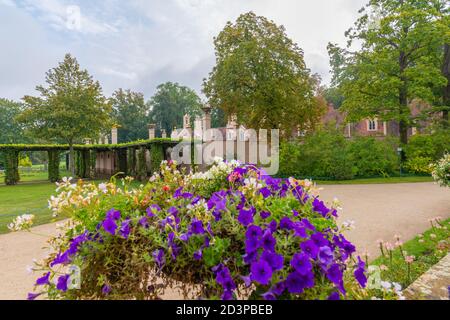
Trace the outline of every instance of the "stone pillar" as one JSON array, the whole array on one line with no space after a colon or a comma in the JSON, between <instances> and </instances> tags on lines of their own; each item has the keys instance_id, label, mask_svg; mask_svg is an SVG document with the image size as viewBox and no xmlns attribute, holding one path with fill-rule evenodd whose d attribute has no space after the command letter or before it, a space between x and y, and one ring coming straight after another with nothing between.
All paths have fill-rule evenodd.
<instances>
[{"instance_id":1,"label":"stone pillar","mask_svg":"<svg viewBox=\"0 0 450 320\"><path fill-rule=\"evenodd\" d=\"M203 124L203 129L206 130L211 129L211 112L212 108L208 105L206 105L201 109L204 111Z\"/></svg>"},{"instance_id":2,"label":"stone pillar","mask_svg":"<svg viewBox=\"0 0 450 320\"><path fill-rule=\"evenodd\" d=\"M156 125L154 124L148 124L148 130L149 138L150 140L155 138L155 129Z\"/></svg>"},{"instance_id":3,"label":"stone pillar","mask_svg":"<svg viewBox=\"0 0 450 320\"><path fill-rule=\"evenodd\" d=\"M111 143L113 144L117 144L118 142L118 128L115 126L113 126L111 130Z\"/></svg>"},{"instance_id":4,"label":"stone pillar","mask_svg":"<svg viewBox=\"0 0 450 320\"><path fill-rule=\"evenodd\" d=\"M167 136L166 130L165 129L161 129L161 134L162 138L166 138Z\"/></svg>"}]
</instances>

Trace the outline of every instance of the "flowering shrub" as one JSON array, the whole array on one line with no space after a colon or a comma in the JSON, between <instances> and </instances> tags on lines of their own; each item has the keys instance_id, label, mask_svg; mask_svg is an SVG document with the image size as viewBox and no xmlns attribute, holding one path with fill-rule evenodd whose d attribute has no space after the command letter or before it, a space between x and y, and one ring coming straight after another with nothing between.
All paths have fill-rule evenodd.
<instances>
[{"instance_id":1,"label":"flowering shrub","mask_svg":"<svg viewBox=\"0 0 450 320\"><path fill-rule=\"evenodd\" d=\"M446 154L443 158L438 161L433 167L432 175L435 181L440 184L440 185L446 187L444 186L450 187L450 154Z\"/></svg>"},{"instance_id":2,"label":"flowering shrub","mask_svg":"<svg viewBox=\"0 0 450 320\"><path fill-rule=\"evenodd\" d=\"M59 197L52 198L49 204L55 213L68 212L73 216L66 228L65 234L50 241L56 252L34 267L42 271L42 276L36 282L37 293L29 294L31 299L43 294L49 298L78 299L157 299L169 290L179 290L184 298L221 299L313 299L365 298L366 273L365 262L354 256L355 248L342 234L336 223L337 205L329 207L317 197L317 191L312 183L291 178L286 180L272 178L253 165L241 165L236 162L216 162L207 173L188 174L178 171L174 162L162 162L160 173L155 174L145 186L135 189L129 187L130 179L122 180L121 188L113 181L107 184L71 184L67 179L58 186ZM74 277L67 269L69 265L80 269L81 287L75 288L71 285Z\"/></svg>"}]
</instances>

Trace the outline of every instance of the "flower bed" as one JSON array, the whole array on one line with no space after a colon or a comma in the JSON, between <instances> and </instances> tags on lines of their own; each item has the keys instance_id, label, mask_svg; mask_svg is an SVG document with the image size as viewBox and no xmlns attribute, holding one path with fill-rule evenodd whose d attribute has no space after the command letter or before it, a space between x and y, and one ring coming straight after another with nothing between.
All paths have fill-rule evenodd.
<instances>
[{"instance_id":1,"label":"flower bed","mask_svg":"<svg viewBox=\"0 0 450 320\"><path fill-rule=\"evenodd\" d=\"M105 184L71 184L68 179L58 185L59 196L48 202L55 214L65 212L73 216L65 229L65 235L50 240L55 252L34 268L43 273L36 283L36 293L30 294L29 299L40 295L53 299L158 299L168 290L179 289L184 298L221 299L330 299L367 297L362 288L366 285L365 262L354 256L355 248L342 234L336 222L337 208L329 207L317 197L315 187L308 181L274 179L255 166L218 162L207 173L185 174L177 169L175 163L162 162L160 173L154 175L147 184L135 190L129 187L130 178L123 179L120 188L115 181ZM76 277L67 270L81 270L81 286L74 289L73 282Z\"/></svg>"}]
</instances>

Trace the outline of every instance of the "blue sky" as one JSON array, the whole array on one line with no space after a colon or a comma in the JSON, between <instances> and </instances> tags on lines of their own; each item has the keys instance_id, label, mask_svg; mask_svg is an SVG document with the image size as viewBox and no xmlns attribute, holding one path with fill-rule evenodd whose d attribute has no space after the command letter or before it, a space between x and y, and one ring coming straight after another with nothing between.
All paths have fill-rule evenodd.
<instances>
[{"instance_id":1,"label":"blue sky","mask_svg":"<svg viewBox=\"0 0 450 320\"><path fill-rule=\"evenodd\" d=\"M106 95L110 95L117 87L143 92L147 100L154 93L157 85L166 81L178 82L191 87L200 93L202 79L206 77L214 65L213 37L219 33L227 21L234 21L240 14L251 10L259 15L263 15L286 27L287 34L304 50L307 65L312 71L320 74L326 83L329 79L329 66L326 48L328 41L345 44L344 32L353 24L358 15L358 11L368 0L146 0L130 0L126 1L112 0L98 1L54 0L0 0L0 97L18 99L27 94L35 94L34 87L44 82L45 72L62 60L65 53L69 52L76 57L83 68L87 68L93 77L100 81Z\"/></svg>"}]
</instances>

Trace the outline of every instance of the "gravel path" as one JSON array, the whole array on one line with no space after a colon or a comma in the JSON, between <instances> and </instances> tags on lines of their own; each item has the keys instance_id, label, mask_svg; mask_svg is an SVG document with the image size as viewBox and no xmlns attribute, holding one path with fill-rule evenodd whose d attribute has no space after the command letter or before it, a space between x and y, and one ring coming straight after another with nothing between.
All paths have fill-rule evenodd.
<instances>
[{"instance_id":1,"label":"gravel path","mask_svg":"<svg viewBox=\"0 0 450 320\"><path fill-rule=\"evenodd\" d=\"M340 216L340 221L355 220L356 229L347 233L348 238L356 244L360 251L367 250L373 258L378 255L376 243L377 239L391 240L395 234L400 234L405 241L429 228L428 219L438 216L445 218L450 217L450 190L438 187L432 183L409 183L407 184L340 185L324 185L321 194L321 198L331 202L335 196L341 201L343 209ZM0 299L25 299L27 292L32 290L33 283L37 275L31 275L27 273L27 266L32 264L33 258L40 259L46 255L48 251L44 248L46 244L46 237L39 236L25 232L18 232L0 235ZM52 235L57 234L56 224L48 224L32 228L37 233Z\"/></svg>"}]
</instances>

